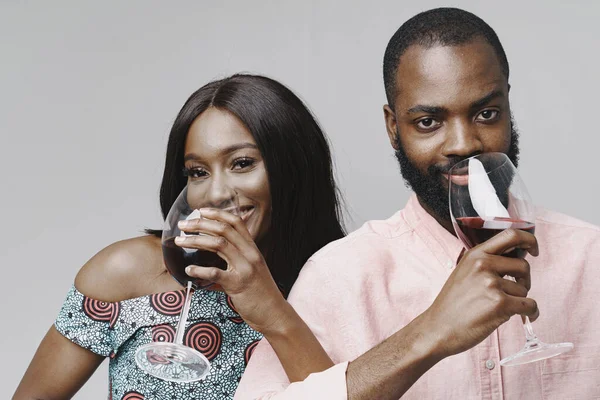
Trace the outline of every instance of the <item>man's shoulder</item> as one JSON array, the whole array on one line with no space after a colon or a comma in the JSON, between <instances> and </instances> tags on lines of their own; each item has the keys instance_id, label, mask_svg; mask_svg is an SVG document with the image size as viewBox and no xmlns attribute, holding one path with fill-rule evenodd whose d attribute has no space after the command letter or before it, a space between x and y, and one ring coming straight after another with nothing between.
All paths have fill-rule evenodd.
<instances>
[{"instance_id":1,"label":"man's shoulder","mask_svg":"<svg viewBox=\"0 0 600 400\"><path fill-rule=\"evenodd\" d=\"M412 227L405 221L402 209L387 219L383 220L371 220L367 221L359 228L342 238L328 244L315 253L309 260L316 263L325 262L332 259L337 260L352 258L359 256L369 256L386 249L390 246L390 239L394 239L407 233L412 231Z\"/></svg>"},{"instance_id":2,"label":"man's shoulder","mask_svg":"<svg viewBox=\"0 0 600 400\"><path fill-rule=\"evenodd\" d=\"M359 228L342 238L330 243L311 256L303 267L288 299L296 309L309 314L313 312L314 304L332 304L334 309L339 306L338 299L343 298L348 292L353 293L358 297L365 280L377 279L384 276L377 271L386 266L393 258L391 254L397 251L398 238L412 230L405 220L402 209L386 220L371 220L366 222Z\"/></svg>"},{"instance_id":3,"label":"man's shoulder","mask_svg":"<svg viewBox=\"0 0 600 400\"><path fill-rule=\"evenodd\" d=\"M540 245L544 247L546 251L561 253L565 251L577 252L594 253L600 251L600 227L577 218L566 215L562 213L544 209L538 209L537 213L536 228L535 234Z\"/></svg>"},{"instance_id":4,"label":"man's shoulder","mask_svg":"<svg viewBox=\"0 0 600 400\"><path fill-rule=\"evenodd\" d=\"M593 224L571 216L555 211L542 208L537 208L537 227L542 227L553 230L558 229L565 230L580 231L585 234L596 235L600 235L600 227Z\"/></svg>"}]
</instances>

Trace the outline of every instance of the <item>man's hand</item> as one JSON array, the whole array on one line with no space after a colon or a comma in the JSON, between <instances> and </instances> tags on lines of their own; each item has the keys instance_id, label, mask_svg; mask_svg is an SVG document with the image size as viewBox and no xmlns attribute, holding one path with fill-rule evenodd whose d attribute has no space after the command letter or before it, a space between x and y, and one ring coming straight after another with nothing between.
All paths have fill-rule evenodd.
<instances>
[{"instance_id":1,"label":"man's hand","mask_svg":"<svg viewBox=\"0 0 600 400\"><path fill-rule=\"evenodd\" d=\"M510 258L502 255L516 248L524 249L534 256L538 256L538 244L533 234L519 230L508 229L466 252L430 308L423 313L420 322L437 343L434 347L440 351L438 355L442 358L468 350L482 341L503 323L509 320L511 316L517 314L529 316L531 320L535 320L539 314L536 302L527 297L531 284L529 263L522 258ZM506 275L514 277L517 282L502 278Z\"/></svg>"}]
</instances>

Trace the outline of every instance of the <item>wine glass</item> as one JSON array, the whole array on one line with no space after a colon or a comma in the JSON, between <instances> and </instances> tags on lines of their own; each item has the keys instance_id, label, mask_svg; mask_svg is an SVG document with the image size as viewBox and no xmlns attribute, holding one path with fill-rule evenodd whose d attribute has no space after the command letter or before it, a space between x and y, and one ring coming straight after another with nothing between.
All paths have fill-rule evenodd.
<instances>
[{"instance_id":1,"label":"wine glass","mask_svg":"<svg viewBox=\"0 0 600 400\"><path fill-rule=\"evenodd\" d=\"M190 347L183 345L183 338L191 301L191 292L198 288L202 288L202 282L194 279L185 273L185 268L191 264L206 267L216 267L224 270L228 267L226 262L214 252L190 248L183 248L175 244L175 237L194 235L180 230L178 226L178 221L202 218L199 209L204 207L217 208L227 211L235 215L240 215L237 193L233 189L225 187L220 191L219 200L212 199L207 196L195 196L197 188L189 189L187 185L179 195L170 210L165 220L161 239L164 262L171 275L182 285L186 287L186 295L176 330L174 342L154 342L141 346L136 350L135 359L138 366L148 374L167 381L176 382L191 382L203 379L210 372L210 362L202 353ZM188 194L193 190L194 196Z\"/></svg>"},{"instance_id":2,"label":"wine glass","mask_svg":"<svg viewBox=\"0 0 600 400\"><path fill-rule=\"evenodd\" d=\"M449 205L452 223L457 236L467 248L471 248L487 240L506 229L512 228L534 233L535 227L535 215L534 206L524 184L515 167L505 153L484 153L459 162L452 167L448 173L449 187ZM525 317L523 326L525 331L526 343L520 351L501 360L499 365L508 366L525 364L556 356L572 349L573 343L546 344L540 341L534 333L528 317ZM503 255L510 257L524 257L527 251L523 249L515 249Z\"/></svg>"}]
</instances>

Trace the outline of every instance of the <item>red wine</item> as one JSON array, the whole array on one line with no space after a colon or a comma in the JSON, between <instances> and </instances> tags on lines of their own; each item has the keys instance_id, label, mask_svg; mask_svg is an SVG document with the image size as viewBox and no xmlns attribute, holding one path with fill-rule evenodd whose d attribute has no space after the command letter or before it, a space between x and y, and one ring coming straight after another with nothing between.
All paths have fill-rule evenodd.
<instances>
[{"instance_id":1,"label":"red wine","mask_svg":"<svg viewBox=\"0 0 600 400\"><path fill-rule=\"evenodd\" d=\"M227 269L227 265L225 261L215 253L207 250L196 250L193 252L186 252L183 248L176 245L173 238L168 239L163 242L162 247L165 264L170 273L178 282L184 286L190 281L195 284L200 284L196 280L185 273L185 268L190 265L194 265L206 267L216 267L223 270Z\"/></svg>"},{"instance_id":2,"label":"red wine","mask_svg":"<svg viewBox=\"0 0 600 400\"><path fill-rule=\"evenodd\" d=\"M466 245L470 248L482 243L506 229L519 229L533 234L535 230L535 224L526 221L508 218L496 218L492 220L485 220L479 217L465 217L455 219L461 232ZM524 257L527 251L523 249L516 249L504 255L511 257Z\"/></svg>"}]
</instances>

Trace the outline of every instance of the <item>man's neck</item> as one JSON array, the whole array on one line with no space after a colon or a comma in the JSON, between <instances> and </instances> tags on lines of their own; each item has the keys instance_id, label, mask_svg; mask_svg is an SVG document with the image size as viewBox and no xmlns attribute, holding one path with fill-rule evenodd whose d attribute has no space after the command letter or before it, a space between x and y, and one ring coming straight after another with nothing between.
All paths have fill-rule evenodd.
<instances>
[{"instance_id":1,"label":"man's neck","mask_svg":"<svg viewBox=\"0 0 600 400\"><path fill-rule=\"evenodd\" d=\"M429 207L417 196L419 203L424 210L429 214L445 229L450 233L455 236L456 236L452 223L449 219L446 219L439 216Z\"/></svg>"}]
</instances>

